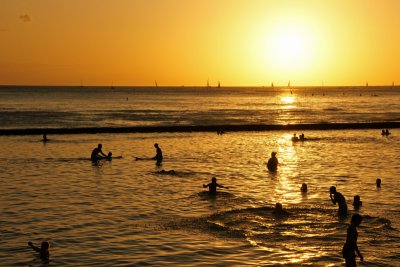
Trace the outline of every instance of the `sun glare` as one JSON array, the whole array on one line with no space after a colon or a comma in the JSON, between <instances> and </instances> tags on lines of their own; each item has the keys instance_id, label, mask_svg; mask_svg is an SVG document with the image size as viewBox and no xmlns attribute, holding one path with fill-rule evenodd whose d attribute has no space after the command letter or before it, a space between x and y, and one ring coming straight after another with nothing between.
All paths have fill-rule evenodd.
<instances>
[{"instance_id":1,"label":"sun glare","mask_svg":"<svg viewBox=\"0 0 400 267\"><path fill-rule=\"evenodd\" d=\"M312 24L308 23L305 18L303 22L299 17L294 18L288 17L277 17L274 21L264 25L262 30L259 30L260 36L260 43L257 49L260 56L259 59L262 59L263 63L259 61L259 63L274 69L278 75L289 75L295 73L300 75L309 71L309 70L315 62L315 56L318 50L316 38L313 34Z\"/></svg>"}]
</instances>

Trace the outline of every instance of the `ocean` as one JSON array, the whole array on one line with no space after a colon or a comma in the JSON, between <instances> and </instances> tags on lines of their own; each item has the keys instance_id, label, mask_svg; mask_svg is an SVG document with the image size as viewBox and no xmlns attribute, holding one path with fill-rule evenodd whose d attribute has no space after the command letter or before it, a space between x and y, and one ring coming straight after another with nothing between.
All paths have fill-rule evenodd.
<instances>
[{"instance_id":1,"label":"ocean","mask_svg":"<svg viewBox=\"0 0 400 267\"><path fill-rule=\"evenodd\" d=\"M389 136L381 136L381 129L354 129L332 130L329 125L339 123L400 122L400 87L363 87L241 88L190 88L186 87L156 88L134 87L130 88L72 87L0 87L0 130L21 129L28 133L30 129L104 127L143 127L265 124L278 125L309 123L327 126L326 130L288 131L228 131L221 135L214 132L173 132L78 134L48 134L49 142L42 142L42 135L0 135L1 154L0 163L0 266L344 266L341 250L346 238L346 231L352 214L359 213L365 218L359 228L358 244L365 261L359 266L400 266L400 186L398 181L400 170L400 129L393 128ZM349 209L349 217L340 218L329 197L329 189L333 185L345 196ZM43 241L50 242L50 263L44 264L27 244L28 240L38 245ZM104 152L113 152L115 159L94 164L90 161L90 153L101 142ZM216 196L210 196L203 185L209 183L212 177L229 189L219 188ZM266 163L272 151L276 151L280 163L277 172L268 172ZM155 156L154 143L158 143L165 157L160 167L151 160L135 160ZM289 215L278 216L272 212L276 202L282 203ZM364 203L358 211L352 207L352 200L358 194ZM291 136L305 133L306 142L292 142ZM308 193L300 193L301 183L308 183ZM382 178L382 188L375 187L376 178ZM160 174L164 170L174 170L176 174Z\"/></svg>"}]
</instances>

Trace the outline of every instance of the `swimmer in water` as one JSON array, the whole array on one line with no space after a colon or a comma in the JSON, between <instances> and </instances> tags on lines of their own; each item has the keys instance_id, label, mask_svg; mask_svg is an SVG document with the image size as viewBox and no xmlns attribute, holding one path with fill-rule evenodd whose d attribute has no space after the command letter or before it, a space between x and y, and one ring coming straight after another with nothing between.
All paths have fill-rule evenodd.
<instances>
[{"instance_id":1,"label":"swimmer in water","mask_svg":"<svg viewBox=\"0 0 400 267\"><path fill-rule=\"evenodd\" d=\"M47 142L50 140L48 139L46 134L43 134L43 138L42 140L43 142Z\"/></svg>"},{"instance_id":2,"label":"swimmer in water","mask_svg":"<svg viewBox=\"0 0 400 267\"><path fill-rule=\"evenodd\" d=\"M271 158L268 160L267 165L268 170L273 172L277 171L278 164L279 164L278 160L276 156L277 153L276 152L272 152L271 154Z\"/></svg>"},{"instance_id":3,"label":"swimmer in water","mask_svg":"<svg viewBox=\"0 0 400 267\"><path fill-rule=\"evenodd\" d=\"M351 219L351 223L347 230L347 238L342 250L344 260L345 259L346 267L351 267L356 266L356 251L361 260L359 261L363 261L363 257L358 248L357 241L358 236L357 227L361 224L362 220L363 219L361 215L357 214L353 214L352 218Z\"/></svg>"},{"instance_id":4,"label":"swimmer in water","mask_svg":"<svg viewBox=\"0 0 400 267\"><path fill-rule=\"evenodd\" d=\"M293 137L290 139L294 142L300 141L299 140L299 138L295 135L297 134L293 134Z\"/></svg>"},{"instance_id":5,"label":"swimmer in water","mask_svg":"<svg viewBox=\"0 0 400 267\"><path fill-rule=\"evenodd\" d=\"M376 180L376 187L379 188L381 187L381 180L382 179L378 178Z\"/></svg>"},{"instance_id":6,"label":"swimmer in water","mask_svg":"<svg viewBox=\"0 0 400 267\"><path fill-rule=\"evenodd\" d=\"M338 212L340 216L344 216L347 215L347 206L346 201L344 197L341 193L336 191L336 187L335 186L331 186L330 189L330 198L333 204L334 204L338 203L339 207Z\"/></svg>"},{"instance_id":7,"label":"swimmer in water","mask_svg":"<svg viewBox=\"0 0 400 267\"><path fill-rule=\"evenodd\" d=\"M160 171L156 173L161 174L165 174L174 175L177 173L173 170L169 170L167 171L163 169Z\"/></svg>"},{"instance_id":8,"label":"swimmer in water","mask_svg":"<svg viewBox=\"0 0 400 267\"><path fill-rule=\"evenodd\" d=\"M208 185L204 184L203 183L203 188L204 188L208 187L209 189L209 193L212 195L216 195L217 189L217 187L229 189L229 187L226 187L217 183L217 180L214 176L211 181L211 183L207 184Z\"/></svg>"},{"instance_id":9,"label":"swimmer in water","mask_svg":"<svg viewBox=\"0 0 400 267\"><path fill-rule=\"evenodd\" d=\"M91 158L92 162L97 162L100 158L101 160L101 156L99 155L100 153L103 157L107 157L107 155L105 155L102 151L102 144L98 144L98 147L93 149L92 153L91 154Z\"/></svg>"},{"instance_id":10,"label":"swimmer in water","mask_svg":"<svg viewBox=\"0 0 400 267\"><path fill-rule=\"evenodd\" d=\"M280 203L276 203L275 206L275 208L272 213L275 215L282 216L286 216L290 214L284 209L283 208L282 204Z\"/></svg>"},{"instance_id":11,"label":"swimmer in water","mask_svg":"<svg viewBox=\"0 0 400 267\"><path fill-rule=\"evenodd\" d=\"M303 183L301 187L301 191L302 193L306 193L308 191L307 184L305 183Z\"/></svg>"},{"instance_id":12,"label":"swimmer in water","mask_svg":"<svg viewBox=\"0 0 400 267\"><path fill-rule=\"evenodd\" d=\"M354 207L357 211L360 207L361 205L362 207L362 200L361 202L360 197L359 195L355 195L354 197L353 204Z\"/></svg>"},{"instance_id":13,"label":"swimmer in water","mask_svg":"<svg viewBox=\"0 0 400 267\"><path fill-rule=\"evenodd\" d=\"M43 261L48 261L50 256L49 253L49 243L47 242L42 242L40 248L35 246L32 242L28 242L28 244L31 248L37 252L39 252L40 258Z\"/></svg>"}]
</instances>

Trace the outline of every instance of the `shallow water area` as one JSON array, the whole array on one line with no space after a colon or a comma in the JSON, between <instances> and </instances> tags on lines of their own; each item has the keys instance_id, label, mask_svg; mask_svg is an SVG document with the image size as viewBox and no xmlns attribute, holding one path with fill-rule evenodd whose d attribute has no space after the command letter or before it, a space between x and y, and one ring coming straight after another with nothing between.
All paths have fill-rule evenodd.
<instances>
[{"instance_id":1,"label":"shallow water area","mask_svg":"<svg viewBox=\"0 0 400 267\"><path fill-rule=\"evenodd\" d=\"M38 245L43 239L50 242L51 266L297 266L301 264L316 266L340 266L343 262L341 250L351 214L358 212L365 217L359 229L359 246L365 258L364 266L396 266L400 258L400 203L398 178L400 154L400 131L394 129L389 137L381 136L379 130L355 130L351 131L305 131L307 141L292 143L292 133L282 131L228 133L221 135L214 133L174 133L132 134L64 135L48 136L49 142L43 143L40 136L0 136L2 148L0 182L1 239L0 246L1 266L40 266L40 262L27 244L28 240ZM337 208L329 200L329 188L332 184L346 197L350 216L342 219L336 215ZM94 164L89 159L91 150L102 142L104 152L112 151L113 155L123 157ZM162 165L158 167L153 160L135 160L135 157L151 157L155 155L154 143L158 142L165 156ZM219 183L230 188L219 190L216 196L210 196L203 187L215 176ZM265 164L272 151L276 151L280 164L276 173L267 172ZM281 202L289 215L281 216L272 213L275 202ZM351 204L353 196L359 194L364 205L356 212ZM302 194L299 189L302 183L308 183L308 193ZM175 170L176 174L159 174L162 169ZM382 178L382 188L376 188L375 179Z\"/></svg>"}]
</instances>

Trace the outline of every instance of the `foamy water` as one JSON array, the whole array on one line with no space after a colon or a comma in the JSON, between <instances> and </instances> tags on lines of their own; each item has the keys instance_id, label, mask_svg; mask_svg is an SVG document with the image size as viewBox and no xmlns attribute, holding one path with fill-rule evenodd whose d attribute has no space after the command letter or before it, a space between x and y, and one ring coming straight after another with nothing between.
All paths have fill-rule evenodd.
<instances>
[{"instance_id":1,"label":"foamy water","mask_svg":"<svg viewBox=\"0 0 400 267\"><path fill-rule=\"evenodd\" d=\"M40 136L0 136L1 149L0 172L0 266L40 266L40 261L27 245L28 240L38 244L44 239L50 242L51 266L265 266L284 265L341 266L343 262L341 251L350 217L340 220L336 214L337 208L329 200L329 187L335 185L345 196L349 206L350 216L355 212L351 204L354 195L359 194L364 204L358 212L365 218L359 229L359 247L365 258L364 266L397 266L400 259L400 187L398 181L400 153L400 131L394 129L389 137L382 137L379 130L355 130L351 131L306 131L307 142L291 143L292 133L280 131L275 132L229 133L222 135L211 133L196 133L77 135L63 135L49 136L50 142L43 144ZM103 150L123 158L95 165L89 160L90 152L99 143L103 143ZM220 183L231 188L222 190L214 199L201 187L215 175ZM164 151L163 166L156 166L154 161L135 161L134 157L155 156L153 145L156 141ZM274 174L267 171L264 164L272 151L277 151L280 164L278 172ZM271 213L275 202L281 202L289 213L289 217L276 217ZM162 169L177 171L176 175L163 175L156 173ZM304 181L308 184L309 192L301 195L300 186ZM378 177L382 179L382 189L376 189L375 181Z\"/></svg>"}]
</instances>

